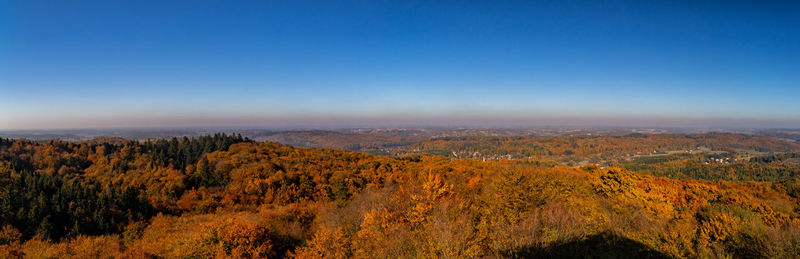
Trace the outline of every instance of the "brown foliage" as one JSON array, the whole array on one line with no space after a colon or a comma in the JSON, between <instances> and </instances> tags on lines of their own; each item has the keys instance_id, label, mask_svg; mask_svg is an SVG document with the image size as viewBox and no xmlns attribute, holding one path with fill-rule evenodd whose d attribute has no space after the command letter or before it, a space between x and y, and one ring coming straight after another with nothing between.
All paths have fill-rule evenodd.
<instances>
[{"instance_id":1,"label":"brown foliage","mask_svg":"<svg viewBox=\"0 0 800 259\"><path fill-rule=\"evenodd\" d=\"M58 243L38 237L23 241L19 230L5 225L0 232L0 256L76 258L97 257L145 258L150 257L183 258L253 258L289 256L299 258L331 258L414 257L437 258L510 257L556 254L558 248L571 249L581 245L588 253L600 248L605 255L616 256L614 244L624 244L659 256L684 257L800 257L800 201L786 193L787 186L764 182L737 182L669 179L645 175L619 168L574 168L508 160L496 161L458 160L428 155L396 159L340 150L299 148L273 143L238 143L226 150L203 154L201 159L183 170L152 163L151 155L132 146L121 147L81 144L28 144L16 142L0 148L2 156L28 161L42 174L62 175L70 181L96 181L103 185L135 188L163 214L119 227L120 231L94 237L74 233ZM631 140L627 137L579 137L547 140L555 152L631 152L671 140L665 148L739 140L746 146L760 138L712 133L695 139L668 135ZM10 159L0 160L0 171L5 180L14 177ZM585 149L571 147L570 141Z\"/></svg>"}]
</instances>

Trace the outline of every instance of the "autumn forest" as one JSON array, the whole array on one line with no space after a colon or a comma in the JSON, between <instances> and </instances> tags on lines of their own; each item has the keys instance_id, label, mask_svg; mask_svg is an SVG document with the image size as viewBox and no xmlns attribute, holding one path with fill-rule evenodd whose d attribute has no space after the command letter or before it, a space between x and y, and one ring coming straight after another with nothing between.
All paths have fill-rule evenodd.
<instances>
[{"instance_id":1,"label":"autumn forest","mask_svg":"<svg viewBox=\"0 0 800 259\"><path fill-rule=\"evenodd\" d=\"M0 139L0 258L53 258L419 258L532 257L671 258L692 257L715 258L772 258L800 256L800 216L799 145L762 135L713 133L709 134L640 134L595 136L431 138L382 150L384 156L340 149L295 147L274 142L255 141L237 134L139 141L114 138L102 138L79 142Z\"/></svg>"},{"instance_id":2,"label":"autumn forest","mask_svg":"<svg viewBox=\"0 0 800 259\"><path fill-rule=\"evenodd\" d=\"M0 258L108 259L287 258L545 258L800 258L800 14L800 1L484 1L376 1L264 0L204 1L0 0Z\"/></svg>"}]
</instances>

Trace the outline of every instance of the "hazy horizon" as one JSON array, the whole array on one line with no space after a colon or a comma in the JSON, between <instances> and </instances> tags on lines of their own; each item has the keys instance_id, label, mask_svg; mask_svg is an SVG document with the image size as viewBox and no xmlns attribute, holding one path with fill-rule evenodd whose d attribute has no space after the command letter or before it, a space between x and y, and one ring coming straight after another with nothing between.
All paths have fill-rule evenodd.
<instances>
[{"instance_id":1,"label":"hazy horizon","mask_svg":"<svg viewBox=\"0 0 800 259\"><path fill-rule=\"evenodd\" d=\"M530 127L565 126L590 127L699 127L800 128L800 19L798 2L694 2L588 1L541 3L519 2L477 2L467 5L446 2L380 1L356 1L340 3L317 1L217 3L213 2L113 1L3 1L0 9L0 130L41 129L156 127L401 127L425 126Z\"/></svg>"},{"instance_id":2,"label":"hazy horizon","mask_svg":"<svg viewBox=\"0 0 800 259\"><path fill-rule=\"evenodd\" d=\"M340 116L299 116L274 118L251 116L229 116L225 117L193 116L168 117L152 116L108 118L62 118L43 122L21 121L29 127L16 127L0 128L5 131L22 130L59 130L82 129L158 129L181 128L219 128L242 129L324 129L349 128L456 127L495 128L544 128L553 127L576 128L709 128L756 129L800 128L800 122L792 120L753 118L686 118L657 116L645 117L599 116L585 117L571 115L553 116L540 116L524 117L520 115L492 116L487 114L473 115L455 114L430 116L401 116L393 115L352 117ZM55 122L59 127L51 127Z\"/></svg>"}]
</instances>

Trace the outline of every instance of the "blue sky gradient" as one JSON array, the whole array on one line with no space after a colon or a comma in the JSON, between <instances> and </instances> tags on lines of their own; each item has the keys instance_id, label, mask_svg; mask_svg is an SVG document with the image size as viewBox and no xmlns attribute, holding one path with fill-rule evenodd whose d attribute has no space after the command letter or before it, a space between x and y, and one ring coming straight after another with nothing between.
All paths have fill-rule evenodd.
<instances>
[{"instance_id":1,"label":"blue sky gradient","mask_svg":"<svg viewBox=\"0 0 800 259\"><path fill-rule=\"evenodd\" d=\"M800 4L796 1L482 1L343 1L1 1L0 6L0 129L110 127L228 126L388 126L417 125L544 126L573 125L598 126L695 126L800 127Z\"/></svg>"}]
</instances>

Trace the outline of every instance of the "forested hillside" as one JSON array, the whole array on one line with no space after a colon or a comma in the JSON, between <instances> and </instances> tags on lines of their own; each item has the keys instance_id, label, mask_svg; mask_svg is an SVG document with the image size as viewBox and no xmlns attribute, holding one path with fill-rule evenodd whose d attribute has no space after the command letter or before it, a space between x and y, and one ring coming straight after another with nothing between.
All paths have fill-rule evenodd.
<instances>
[{"instance_id":1,"label":"forested hillside","mask_svg":"<svg viewBox=\"0 0 800 259\"><path fill-rule=\"evenodd\" d=\"M797 182L700 180L656 177L617 167L569 167L541 160L498 160L454 159L426 154L413 154L394 158L341 150L293 147L269 142L254 142L239 136L219 135L199 138L136 142L40 142L0 139L0 257L55 258L188 258L260 258L264 257L325 258L421 257L430 258L499 257L582 257L589 254L599 257L660 258L683 257L734 257L779 258L800 256L800 202ZM562 155L568 148L578 155L593 152L634 152L642 145L660 145L665 149L680 147L692 136L577 137L551 140L566 145L551 151ZM788 152L796 147L740 135L710 135L690 143L716 149L737 148L722 142L734 139L743 148L760 148ZM790 155L757 158L754 162L767 164L795 159ZM676 139L676 144L660 144L652 138ZM611 142L610 148L599 147L604 141Z\"/></svg>"},{"instance_id":2,"label":"forested hillside","mask_svg":"<svg viewBox=\"0 0 800 259\"><path fill-rule=\"evenodd\" d=\"M594 162L608 160L615 160L645 155L664 154L671 152L701 152L705 150L731 152L742 151L765 152L781 152L800 151L800 145L767 136L725 133L710 133L706 134L631 134L619 136L604 135L598 136L583 135L573 136L538 137L470 137L438 138L390 150L395 154L404 154L418 152L423 152L459 158L494 159L526 159L568 161L585 161Z\"/></svg>"}]
</instances>

